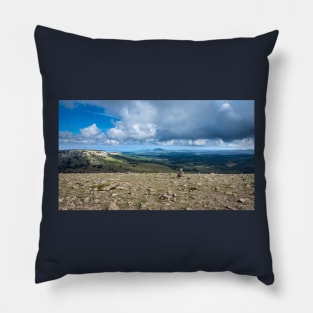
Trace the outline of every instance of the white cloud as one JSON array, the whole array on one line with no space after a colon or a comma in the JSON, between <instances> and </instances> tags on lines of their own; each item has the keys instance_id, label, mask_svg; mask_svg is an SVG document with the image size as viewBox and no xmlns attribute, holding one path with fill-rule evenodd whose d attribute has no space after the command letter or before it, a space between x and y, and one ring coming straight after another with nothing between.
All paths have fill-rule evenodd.
<instances>
[{"instance_id":1,"label":"white cloud","mask_svg":"<svg viewBox=\"0 0 313 313\"><path fill-rule=\"evenodd\" d=\"M85 128L81 129L80 130L81 135L84 137L93 137L99 134L102 131L95 125L97 124L93 124Z\"/></svg>"},{"instance_id":2,"label":"white cloud","mask_svg":"<svg viewBox=\"0 0 313 313\"><path fill-rule=\"evenodd\" d=\"M119 140L123 140L128 139L136 141L142 141L142 140L154 138L154 137L156 133L156 126L152 123L142 124L144 123L138 123L131 121L118 121L115 125L115 127L109 130L108 131L107 133L110 138L113 138Z\"/></svg>"},{"instance_id":3,"label":"white cloud","mask_svg":"<svg viewBox=\"0 0 313 313\"><path fill-rule=\"evenodd\" d=\"M207 140L203 139L196 139L198 140L194 140L194 145L201 146L206 145L207 144Z\"/></svg>"},{"instance_id":4,"label":"white cloud","mask_svg":"<svg viewBox=\"0 0 313 313\"><path fill-rule=\"evenodd\" d=\"M119 144L119 141L113 140L105 140L104 139L103 144L110 145L115 145Z\"/></svg>"},{"instance_id":5,"label":"white cloud","mask_svg":"<svg viewBox=\"0 0 313 313\"><path fill-rule=\"evenodd\" d=\"M122 119L114 123L115 127L110 129L107 133L110 138L118 140L127 140L140 141L155 138L157 128L153 121L155 121L157 117L157 110L146 101L134 101L131 105L127 106L122 106L119 111L118 109L113 107L112 110L116 114Z\"/></svg>"},{"instance_id":6,"label":"white cloud","mask_svg":"<svg viewBox=\"0 0 313 313\"><path fill-rule=\"evenodd\" d=\"M227 111L231 110L231 107L229 103L226 102L220 105L220 111Z\"/></svg>"}]
</instances>

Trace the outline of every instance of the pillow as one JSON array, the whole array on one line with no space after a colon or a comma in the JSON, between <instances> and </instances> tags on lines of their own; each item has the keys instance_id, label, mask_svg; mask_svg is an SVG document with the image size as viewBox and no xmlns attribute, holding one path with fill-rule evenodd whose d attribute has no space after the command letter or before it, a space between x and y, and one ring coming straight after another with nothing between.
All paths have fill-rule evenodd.
<instances>
[{"instance_id":1,"label":"pillow","mask_svg":"<svg viewBox=\"0 0 313 313\"><path fill-rule=\"evenodd\" d=\"M274 281L266 209L264 164L265 108L269 64L267 57L272 51L278 35L278 30L257 37L202 41L172 40L149 40L137 41L87 38L37 25L35 32L35 38L43 87L43 114L45 151L46 155L39 249L36 261L35 283L57 279L67 274L122 271L160 272L225 271L254 276L269 286Z\"/></svg>"}]
</instances>

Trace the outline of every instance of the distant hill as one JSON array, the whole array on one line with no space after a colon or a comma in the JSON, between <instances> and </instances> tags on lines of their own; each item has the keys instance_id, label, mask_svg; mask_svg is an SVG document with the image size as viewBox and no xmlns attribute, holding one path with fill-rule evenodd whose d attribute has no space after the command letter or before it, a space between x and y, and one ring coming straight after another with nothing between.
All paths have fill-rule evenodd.
<instances>
[{"instance_id":1,"label":"distant hill","mask_svg":"<svg viewBox=\"0 0 313 313\"><path fill-rule=\"evenodd\" d=\"M59 172L66 173L87 173L106 172L110 173L119 172L129 172L140 173L145 172L149 173L158 172L171 172L174 170L159 162L156 163L152 162L148 162L147 157L131 156L124 155L119 152L108 152L96 150L61 150L59 153Z\"/></svg>"},{"instance_id":2,"label":"distant hill","mask_svg":"<svg viewBox=\"0 0 313 313\"><path fill-rule=\"evenodd\" d=\"M120 172L145 173L164 173L177 172L178 168L183 168L186 173L254 173L254 157L253 150L208 151L169 151L161 148L157 148L149 152L136 152L132 153L108 152L97 150L59 150L59 172L66 173L95 173L99 172L108 173Z\"/></svg>"},{"instance_id":3,"label":"distant hill","mask_svg":"<svg viewBox=\"0 0 313 313\"><path fill-rule=\"evenodd\" d=\"M164 149L160 148L156 148L154 149L153 150L153 151L158 152L167 151Z\"/></svg>"}]
</instances>

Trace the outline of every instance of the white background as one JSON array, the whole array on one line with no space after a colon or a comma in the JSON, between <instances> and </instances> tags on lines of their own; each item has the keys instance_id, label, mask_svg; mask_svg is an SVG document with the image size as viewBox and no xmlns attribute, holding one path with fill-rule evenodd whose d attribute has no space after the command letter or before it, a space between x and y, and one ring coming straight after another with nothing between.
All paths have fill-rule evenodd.
<instances>
[{"instance_id":1,"label":"white background","mask_svg":"<svg viewBox=\"0 0 313 313\"><path fill-rule=\"evenodd\" d=\"M313 240L312 169L313 104L312 99L312 33L313 25L311 1L268 0L170 1L91 1L59 1L12 0L0 3L0 68L1 104L0 108L1 164L0 272L0 312L22 312L186 312L313 312L312 295ZM34 264L38 246L44 158L42 124L41 79L38 67L33 32L36 24L43 25L91 37L136 39L159 38L202 40L243 36L250 37L276 29L280 30L278 41L270 60L270 75L267 102L266 164L267 168L267 200L272 252L276 277L274 285L267 287L252 277L244 277L230 273L152 274L93 274L77 276L67 276L58 280L38 285L34 285Z\"/></svg>"}]
</instances>

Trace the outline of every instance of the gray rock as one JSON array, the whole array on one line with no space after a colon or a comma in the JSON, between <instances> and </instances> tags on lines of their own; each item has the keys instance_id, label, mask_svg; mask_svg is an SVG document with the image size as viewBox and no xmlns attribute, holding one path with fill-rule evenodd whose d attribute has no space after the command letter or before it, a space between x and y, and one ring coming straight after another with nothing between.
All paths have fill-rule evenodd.
<instances>
[{"instance_id":1,"label":"gray rock","mask_svg":"<svg viewBox=\"0 0 313 313\"><path fill-rule=\"evenodd\" d=\"M161 200L166 200L170 199L170 196L167 194L163 194L158 198Z\"/></svg>"},{"instance_id":2,"label":"gray rock","mask_svg":"<svg viewBox=\"0 0 313 313\"><path fill-rule=\"evenodd\" d=\"M108 210L119 210L119 208L115 202L110 202L109 207L108 205Z\"/></svg>"},{"instance_id":3,"label":"gray rock","mask_svg":"<svg viewBox=\"0 0 313 313\"><path fill-rule=\"evenodd\" d=\"M146 209L146 204L142 203L140 203L140 209Z\"/></svg>"}]
</instances>

